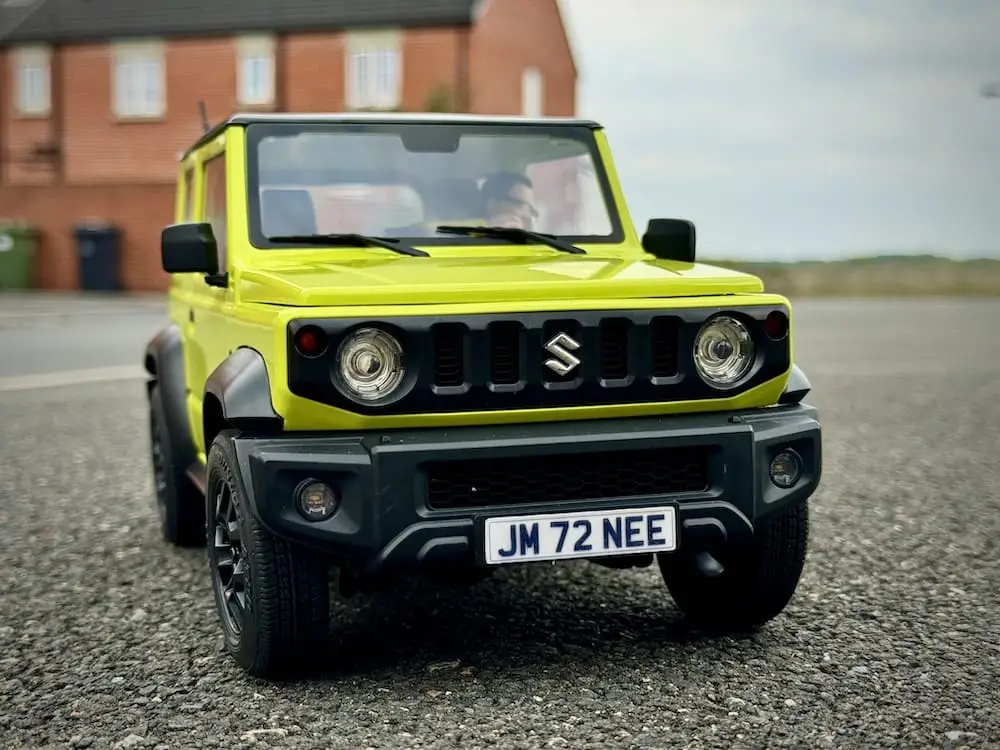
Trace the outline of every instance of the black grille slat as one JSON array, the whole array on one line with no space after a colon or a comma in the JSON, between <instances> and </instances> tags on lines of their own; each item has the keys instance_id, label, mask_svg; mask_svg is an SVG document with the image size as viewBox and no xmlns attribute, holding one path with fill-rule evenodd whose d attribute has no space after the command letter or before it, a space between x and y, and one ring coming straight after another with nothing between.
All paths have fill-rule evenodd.
<instances>
[{"instance_id":1,"label":"black grille slat","mask_svg":"<svg viewBox=\"0 0 1000 750\"><path fill-rule=\"evenodd\" d=\"M521 380L520 352L521 346L521 333L522 327L519 323L510 321L492 323L489 327L490 363L490 381L496 385L514 385Z\"/></svg>"},{"instance_id":2,"label":"black grille slat","mask_svg":"<svg viewBox=\"0 0 1000 750\"><path fill-rule=\"evenodd\" d=\"M695 447L590 453L574 455L534 456L432 463L427 470L428 507L435 509L451 509L497 505L582 501L624 497L636 497L706 491L709 485L709 448Z\"/></svg>"},{"instance_id":3,"label":"black grille slat","mask_svg":"<svg viewBox=\"0 0 1000 750\"><path fill-rule=\"evenodd\" d=\"M671 317L657 317L652 320L650 326L650 343L652 362L652 376L656 378L670 378L676 376L679 370L679 358L678 339L680 327L680 321Z\"/></svg>"},{"instance_id":4,"label":"black grille slat","mask_svg":"<svg viewBox=\"0 0 1000 750\"><path fill-rule=\"evenodd\" d=\"M461 386L465 381L465 327L459 324L439 324L433 327L434 349L434 384L439 387L454 387Z\"/></svg>"},{"instance_id":5,"label":"black grille slat","mask_svg":"<svg viewBox=\"0 0 1000 750\"><path fill-rule=\"evenodd\" d=\"M627 319L619 318L612 318L601 321L601 377L605 380L623 380L629 376L629 337L630 323Z\"/></svg>"}]
</instances>

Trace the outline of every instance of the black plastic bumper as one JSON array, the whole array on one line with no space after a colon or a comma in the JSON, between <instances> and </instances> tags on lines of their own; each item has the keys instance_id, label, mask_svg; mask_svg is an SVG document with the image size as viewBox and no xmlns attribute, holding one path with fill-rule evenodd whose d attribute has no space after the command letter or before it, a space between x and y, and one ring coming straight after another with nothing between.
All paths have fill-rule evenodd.
<instances>
[{"instance_id":1,"label":"black plastic bumper","mask_svg":"<svg viewBox=\"0 0 1000 750\"><path fill-rule=\"evenodd\" d=\"M821 430L814 407L791 405L741 412L579 422L434 429L351 435L293 435L237 438L235 446L251 509L263 525L277 535L328 551L373 573L381 570L485 564L480 550L483 520L488 517L673 505L677 510L679 546L703 540L739 545L751 538L756 523L787 506L805 500L815 491L821 476ZM431 508L427 468L439 462L515 458L564 469L563 477L571 477L576 467L593 468L597 454L653 449L704 451L706 486L694 491L609 497L593 500L568 498L557 502L519 502L526 495L479 507ZM335 516L320 523L308 521L295 508L295 488L308 477L333 485L341 500ZM791 489L781 489L770 481L768 468L773 455L790 447L802 458L803 474Z\"/></svg>"}]
</instances>

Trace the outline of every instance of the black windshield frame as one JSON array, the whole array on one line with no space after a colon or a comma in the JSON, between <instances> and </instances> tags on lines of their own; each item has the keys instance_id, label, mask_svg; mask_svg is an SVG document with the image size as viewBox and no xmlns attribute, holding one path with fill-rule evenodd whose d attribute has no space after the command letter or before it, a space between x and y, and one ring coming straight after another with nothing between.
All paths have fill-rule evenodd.
<instances>
[{"instance_id":1,"label":"black windshield frame","mask_svg":"<svg viewBox=\"0 0 1000 750\"><path fill-rule=\"evenodd\" d=\"M249 241L255 249L263 250L295 248L295 243L270 241L262 232L259 183L259 143L266 138L276 136L293 136L303 133L367 133L397 135L414 127L413 123L308 122L310 121L253 123L245 127L246 190ZM435 128L449 129L460 134L483 135L535 135L576 140L584 146L591 159L612 231L605 235L558 235L560 239L573 244L598 244L617 245L625 240L624 227L608 174L591 127L579 125L524 123L467 123L443 122L434 124ZM496 245L499 241L495 239L451 235L429 236L399 236L403 242L415 246L467 246Z\"/></svg>"}]
</instances>

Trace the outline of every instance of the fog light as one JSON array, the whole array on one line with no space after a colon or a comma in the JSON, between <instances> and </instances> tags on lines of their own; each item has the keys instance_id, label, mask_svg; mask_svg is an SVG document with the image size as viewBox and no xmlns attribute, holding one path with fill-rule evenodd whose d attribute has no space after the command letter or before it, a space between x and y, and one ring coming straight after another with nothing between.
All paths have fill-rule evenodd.
<instances>
[{"instance_id":1,"label":"fog light","mask_svg":"<svg viewBox=\"0 0 1000 750\"><path fill-rule=\"evenodd\" d=\"M300 484L296 492L298 508L300 512L307 520L315 522L326 520L332 516L336 510L338 503L336 495L332 489L324 483L313 480L307 480Z\"/></svg>"},{"instance_id":2,"label":"fog light","mask_svg":"<svg viewBox=\"0 0 1000 750\"><path fill-rule=\"evenodd\" d=\"M795 452L789 449L780 452L772 459L769 470L771 481L777 486L783 489L788 489L795 485L801 476L802 466L801 460Z\"/></svg>"}]
</instances>

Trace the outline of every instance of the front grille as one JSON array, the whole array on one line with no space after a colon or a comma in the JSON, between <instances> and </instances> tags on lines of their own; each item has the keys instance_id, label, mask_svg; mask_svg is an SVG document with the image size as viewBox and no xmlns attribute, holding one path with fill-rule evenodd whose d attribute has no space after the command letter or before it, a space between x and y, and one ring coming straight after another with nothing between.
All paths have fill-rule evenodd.
<instances>
[{"instance_id":1,"label":"front grille","mask_svg":"<svg viewBox=\"0 0 1000 750\"><path fill-rule=\"evenodd\" d=\"M432 463L427 468L428 506L433 509L456 509L515 504L551 503L648 496L704 491L709 487L708 464L709 448L667 448L566 455L519 457Z\"/></svg>"},{"instance_id":2,"label":"front grille","mask_svg":"<svg viewBox=\"0 0 1000 750\"><path fill-rule=\"evenodd\" d=\"M759 350L751 376L737 388L723 393L702 381L694 367L692 351L697 332L708 318L724 309L680 307L672 309L599 310L436 316L404 315L382 318L299 318L288 328L289 388L294 395L349 411L369 415L457 413L564 408L698 400L732 396L787 372L790 363L789 340L771 341L763 325L768 313L782 306L743 306L737 313L749 327ZM399 339L404 353L405 383L399 394L382 404L356 403L340 392L334 381L338 343L353 330L368 326L383 327ZM324 356L308 358L295 352L294 333L304 325L318 325L326 331L329 345Z\"/></svg>"},{"instance_id":3,"label":"front grille","mask_svg":"<svg viewBox=\"0 0 1000 750\"><path fill-rule=\"evenodd\" d=\"M488 380L490 387L524 385L531 380L533 365L538 365L538 373L543 381L550 384L579 382L594 374L606 389L629 385L636 374L662 378L675 377L679 371L678 361L680 320L669 316L656 316L647 323L637 324L627 318L615 317L602 318L595 327L583 326L576 320L553 319L544 321L539 330L517 321L495 321L483 330L475 330L456 324L436 324L433 346L434 385L439 388L459 385L463 382L454 362L461 359L464 351L473 351L476 346L484 348L489 364ZM543 365L546 360L558 358L544 347L560 334L565 334L579 345L578 349L562 347L581 360L580 365L565 375ZM538 362L527 360L523 353L529 343ZM598 352L598 357L591 357L590 352Z\"/></svg>"}]
</instances>

